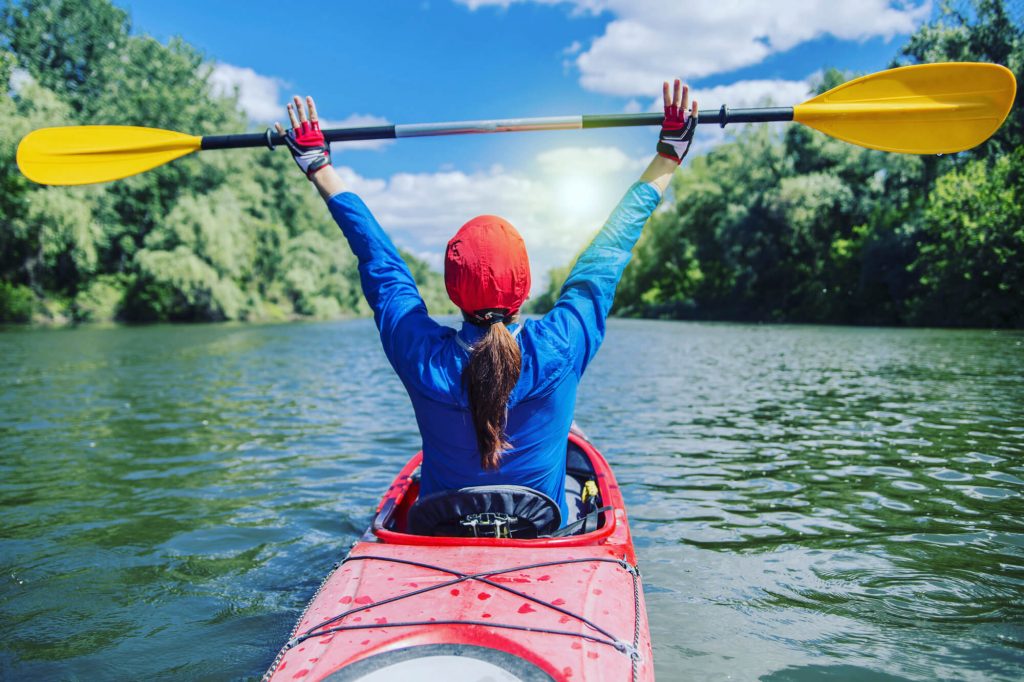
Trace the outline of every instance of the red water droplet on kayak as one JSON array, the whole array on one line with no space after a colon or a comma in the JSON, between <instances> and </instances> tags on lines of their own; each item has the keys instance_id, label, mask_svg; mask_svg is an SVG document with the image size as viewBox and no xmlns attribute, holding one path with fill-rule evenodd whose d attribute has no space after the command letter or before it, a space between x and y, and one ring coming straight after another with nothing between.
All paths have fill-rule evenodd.
<instances>
[{"instance_id":1,"label":"red water droplet on kayak","mask_svg":"<svg viewBox=\"0 0 1024 682\"><path fill-rule=\"evenodd\" d=\"M354 603L361 604L367 604L372 603L373 599L369 596L365 595L356 598Z\"/></svg>"},{"instance_id":2,"label":"red water droplet on kayak","mask_svg":"<svg viewBox=\"0 0 1024 682\"><path fill-rule=\"evenodd\" d=\"M318 661L319 659L316 657L314 657L307 660L311 663L314 663Z\"/></svg>"},{"instance_id":3,"label":"red water droplet on kayak","mask_svg":"<svg viewBox=\"0 0 1024 682\"><path fill-rule=\"evenodd\" d=\"M550 575L545 574L537 578L538 581L547 581L551 579Z\"/></svg>"},{"instance_id":4,"label":"red water droplet on kayak","mask_svg":"<svg viewBox=\"0 0 1024 682\"><path fill-rule=\"evenodd\" d=\"M492 616L491 614L487 613L483 613L482 616L482 618L491 618Z\"/></svg>"},{"instance_id":5,"label":"red water droplet on kayak","mask_svg":"<svg viewBox=\"0 0 1024 682\"><path fill-rule=\"evenodd\" d=\"M285 661L281 663L281 664L278 668L278 672L283 671L287 666L287 661Z\"/></svg>"},{"instance_id":6,"label":"red water droplet on kayak","mask_svg":"<svg viewBox=\"0 0 1024 682\"><path fill-rule=\"evenodd\" d=\"M436 618L432 617L428 619L428 622L436 622Z\"/></svg>"},{"instance_id":7,"label":"red water droplet on kayak","mask_svg":"<svg viewBox=\"0 0 1024 682\"><path fill-rule=\"evenodd\" d=\"M563 624L567 623L571 620L569 616L563 616L559 619L559 623Z\"/></svg>"},{"instance_id":8,"label":"red water droplet on kayak","mask_svg":"<svg viewBox=\"0 0 1024 682\"><path fill-rule=\"evenodd\" d=\"M369 645L370 641L368 638L367 640L363 640L361 643L362 647L363 646Z\"/></svg>"},{"instance_id":9,"label":"red water droplet on kayak","mask_svg":"<svg viewBox=\"0 0 1024 682\"><path fill-rule=\"evenodd\" d=\"M553 606L554 605L558 606L563 605L566 603L565 599L561 598L557 598L551 602Z\"/></svg>"},{"instance_id":10,"label":"red water droplet on kayak","mask_svg":"<svg viewBox=\"0 0 1024 682\"><path fill-rule=\"evenodd\" d=\"M379 617L375 619L375 623L379 624L383 624L387 623L387 621L386 617Z\"/></svg>"},{"instance_id":11,"label":"red water droplet on kayak","mask_svg":"<svg viewBox=\"0 0 1024 682\"><path fill-rule=\"evenodd\" d=\"M572 642L571 647L572 649L577 650L582 649L582 645L579 641L576 641Z\"/></svg>"},{"instance_id":12,"label":"red water droplet on kayak","mask_svg":"<svg viewBox=\"0 0 1024 682\"><path fill-rule=\"evenodd\" d=\"M418 587L418 583L412 582L407 582L409 583L404 583L405 586L416 588Z\"/></svg>"},{"instance_id":13,"label":"red water droplet on kayak","mask_svg":"<svg viewBox=\"0 0 1024 682\"><path fill-rule=\"evenodd\" d=\"M529 603L525 603L518 609L518 613L523 614L534 612L537 611Z\"/></svg>"},{"instance_id":14,"label":"red water droplet on kayak","mask_svg":"<svg viewBox=\"0 0 1024 682\"><path fill-rule=\"evenodd\" d=\"M339 601L339 603L344 604L348 604L352 602L352 597L348 595L342 597Z\"/></svg>"},{"instance_id":15,"label":"red water droplet on kayak","mask_svg":"<svg viewBox=\"0 0 1024 682\"><path fill-rule=\"evenodd\" d=\"M597 588L596 588L592 590L592 594L600 596L603 592L601 589Z\"/></svg>"},{"instance_id":16,"label":"red water droplet on kayak","mask_svg":"<svg viewBox=\"0 0 1024 682\"><path fill-rule=\"evenodd\" d=\"M595 659L599 658L599 654L597 652L591 651L586 653L589 659Z\"/></svg>"},{"instance_id":17,"label":"red water droplet on kayak","mask_svg":"<svg viewBox=\"0 0 1024 682\"><path fill-rule=\"evenodd\" d=\"M567 666L567 667L563 668L562 674L566 677L571 677L573 673L571 668Z\"/></svg>"},{"instance_id":18,"label":"red water droplet on kayak","mask_svg":"<svg viewBox=\"0 0 1024 682\"><path fill-rule=\"evenodd\" d=\"M355 617L353 620L353 622L360 622L362 621L362 617Z\"/></svg>"},{"instance_id":19,"label":"red water droplet on kayak","mask_svg":"<svg viewBox=\"0 0 1024 682\"><path fill-rule=\"evenodd\" d=\"M333 639L334 635L330 634L323 637L318 640L318 643L322 644L326 644L330 643Z\"/></svg>"},{"instance_id":20,"label":"red water droplet on kayak","mask_svg":"<svg viewBox=\"0 0 1024 682\"><path fill-rule=\"evenodd\" d=\"M477 595L478 599L483 601L488 599L492 596L488 593L482 592Z\"/></svg>"},{"instance_id":21,"label":"red water droplet on kayak","mask_svg":"<svg viewBox=\"0 0 1024 682\"><path fill-rule=\"evenodd\" d=\"M301 669L303 670L299 670L296 674L292 676L292 679L297 679L305 676L309 673L309 669Z\"/></svg>"},{"instance_id":22,"label":"red water droplet on kayak","mask_svg":"<svg viewBox=\"0 0 1024 682\"><path fill-rule=\"evenodd\" d=\"M449 591L452 596L459 596L460 594L460 590L458 589L453 589Z\"/></svg>"}]
</instances>

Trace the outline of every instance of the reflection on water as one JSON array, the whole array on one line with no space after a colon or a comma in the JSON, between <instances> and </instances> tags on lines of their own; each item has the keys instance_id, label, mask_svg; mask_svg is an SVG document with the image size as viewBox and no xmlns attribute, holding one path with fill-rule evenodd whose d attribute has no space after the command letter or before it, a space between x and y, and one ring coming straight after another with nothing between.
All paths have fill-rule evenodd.
<instances>
[{"instance_id":1,"label":"reflection on water","mask_svg":"<svg viewBox=\"0 0 1024 682\"><path fill-rule=\"evenodd\" d=\"M800 680L1018 679L1024 672L1024 339L1020 333L759 326L613 321L606 343L582 385L577 419L609 457L625 490L644 573L660 678ZM43 331L8 330L0 335L0 613L6 625L0 657L1 678L242 678L261 674L324 574L361 531L395 470L419 444L410 406L380 351L371 322L271 326L191 326Z\"/></svg>"}]
</instances>

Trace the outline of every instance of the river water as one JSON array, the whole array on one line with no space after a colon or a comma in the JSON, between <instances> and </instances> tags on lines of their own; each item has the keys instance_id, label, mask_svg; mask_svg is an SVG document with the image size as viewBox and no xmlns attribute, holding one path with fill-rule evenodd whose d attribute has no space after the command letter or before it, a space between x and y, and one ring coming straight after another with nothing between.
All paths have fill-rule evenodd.
<instances>
[{"instance_id":1,"label":"river water","mask_svg":"<svg viewBox=\"0 0 1024 682\"><path fill-rule=\"evenodd\" d=\"M613 320L604 346L582 383L577 420L610 460L624 489L642 566L659 680L1017 680L1024 671L1024 333L768 326ZM0 340L0 679L252 679L267 667L320 580L368 523L374 506L398 467L419 445L411 407L382 354L370 320L259 326L171 326L2 331Z\"/></svg>"}]
</instances>

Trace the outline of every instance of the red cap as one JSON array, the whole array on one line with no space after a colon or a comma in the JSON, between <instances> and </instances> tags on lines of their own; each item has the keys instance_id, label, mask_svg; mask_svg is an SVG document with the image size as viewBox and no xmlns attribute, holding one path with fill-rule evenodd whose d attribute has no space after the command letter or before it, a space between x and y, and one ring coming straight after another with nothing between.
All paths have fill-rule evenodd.
<instances>
[{"instance_id":1,"label":"red cap","mask_svg":"<svg viewBox=\"0 0 1024 682\"><path fill-rule=\"evenodd\" d=\"M449 298L463 311L473 315L479 311L504 310L504 316L518 311L528 296L531 284L529 261L523 239L512 225L498 216L483 215L472 219L463 226L448 243L445 260L445 283Z\"/></svg>"}]
</instances>

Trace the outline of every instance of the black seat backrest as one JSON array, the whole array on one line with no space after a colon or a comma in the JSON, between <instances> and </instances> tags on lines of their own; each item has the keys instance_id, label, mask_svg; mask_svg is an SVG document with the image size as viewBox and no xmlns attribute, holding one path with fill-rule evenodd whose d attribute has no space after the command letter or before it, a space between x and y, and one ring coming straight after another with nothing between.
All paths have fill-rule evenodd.
<instances>
[{"instance_id":1,"label":"black seat backrest","mask_svg":"<svg viewBox=\"0 0 1024 682\"><path fill-rule=\"evenodd\" d=\"M409 513L409 533L432 536L536 538L550 534L561 526L561 513L559 507L550 497L528 487L513 485L491 485L469 487L456 490L438 492L419 499L411 507Z\"/></svg>"}]
</instances>

